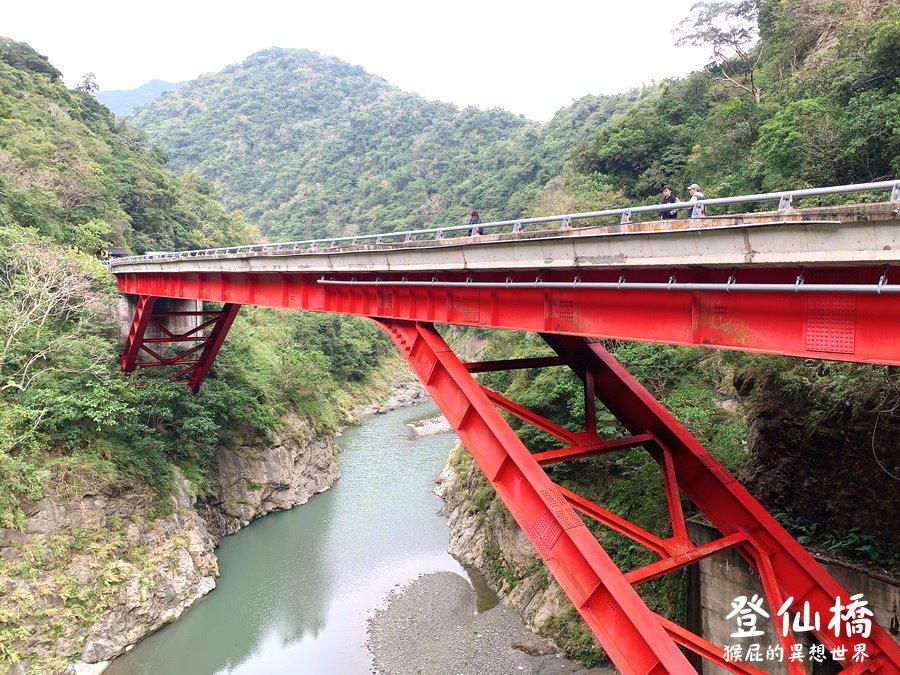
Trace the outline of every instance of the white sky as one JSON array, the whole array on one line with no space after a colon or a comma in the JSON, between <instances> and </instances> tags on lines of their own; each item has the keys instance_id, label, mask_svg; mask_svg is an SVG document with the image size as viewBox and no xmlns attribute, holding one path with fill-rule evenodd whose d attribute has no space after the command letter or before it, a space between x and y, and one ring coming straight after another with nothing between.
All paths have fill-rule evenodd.
<instances>
[{"instance_id":1,"label":"white sky","mask_svg":"<svg viewBox=\"0 0 900 675\"><path fill-rule=\"evenodd\" d=\"M230 0L161 0L138 3L125 0L48 0L40 3L6 2L0 14L0 35L30 44L62 72L70 87L91 71L102 90L133 89L154 78L175 82L218 71L268 47L309 48L360 66L403 89L433 99L484 108L501 107L534 120L547 121L559 109L586 94L614 93L700 68L707 62L704 52L686 47L674 48L672 31L697 0L621 0L617 2L562 0L551 2L496 0L459 0L437 3L426 0L295 0L250 0L238 4Z\"/></svg>"}]
</instances>

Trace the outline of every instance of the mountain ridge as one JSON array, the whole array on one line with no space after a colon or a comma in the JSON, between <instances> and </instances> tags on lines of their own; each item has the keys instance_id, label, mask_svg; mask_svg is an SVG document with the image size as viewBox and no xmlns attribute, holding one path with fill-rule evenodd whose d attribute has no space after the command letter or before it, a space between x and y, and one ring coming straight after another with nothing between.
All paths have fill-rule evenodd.
<instances>
[{"instance_id":1,"label":"mountain ridge","mask_svg":"<svg viewBox=\"0 0 900 675\"><path fill-rule=\"evenodd\" d=\"M274 48L252 54L243 62L204 76L138 112L134 119L169 156L172 168L195 170L216 185L227 207L240 210L269 237L286 238L341 235L458 224L468 219L469 210L480 210L484 219L523 216L541 189L561 171L565 153L541 147L542 126L503 109L484 110L431 100L398 88L359 67L310 50ZM596 97L595 109L610 115L629 97Z\"/></svg>"},{"instance_id":2,"label":"mountain ridge","mask_svg":"<svg viewBox=\"0 0 900 675\"><path fill-rule=\"evenodd\" d=\"M185 80L178 82L170 82L157 79L153 79L136 88L124 90L112 90L100 91L94 97L118 116L127 117L131 116L137 107L153 102L163 94L169 91L176 91L188 84L191 80Z\"/></svg>"}]
</instances>

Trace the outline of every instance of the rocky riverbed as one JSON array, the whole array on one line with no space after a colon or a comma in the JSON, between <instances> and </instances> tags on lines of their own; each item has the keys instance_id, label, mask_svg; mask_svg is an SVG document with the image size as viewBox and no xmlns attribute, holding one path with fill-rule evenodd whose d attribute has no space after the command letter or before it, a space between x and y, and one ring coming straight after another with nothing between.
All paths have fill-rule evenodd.
<instances>
[{"instance_id":1,"label":"rocky riverbed","mask_svg":"<svg viewBox=\"0 0 900 675\"><path fill-rule=\"evenodd\" d=\"M419 438L426 436L453 432L453 428L443 415L418 421L407 425L410 429L414 437Z\"/></svg>"},{"instance_id":2,"label":"rocky riverbed","mask_svg":"<svg viewBox=\"0 0 900 675\"><path fill-rule=\"evenodd\" d=\"M375 402L359 406L354 412L357 419L361 420L370 415L384 413L402 407L412 406L425 402L429 397L425 387L417 380L408 380L409 374L405 373L391 383L384 396Z\"/></svg>"},{"instance_id":3,"label":"rocky riverbed","mask_svg":"<svg viewBox=\"0 0 900 675\"><path fill-rule=\"evenodd\" d=\"M501 604L483 613L476 613L476 593L466 579L451 572L439 572L421 577L407 586L392 593L383 606L375 611L369 619L367 646L373 654L374 672L380 675L401 675L407 673L469 675L497 674L502 673L609 675L615 671L601 668L586 669L558 655L552 642L529 632L515 613Z\"/></svg>"}]
</instances>

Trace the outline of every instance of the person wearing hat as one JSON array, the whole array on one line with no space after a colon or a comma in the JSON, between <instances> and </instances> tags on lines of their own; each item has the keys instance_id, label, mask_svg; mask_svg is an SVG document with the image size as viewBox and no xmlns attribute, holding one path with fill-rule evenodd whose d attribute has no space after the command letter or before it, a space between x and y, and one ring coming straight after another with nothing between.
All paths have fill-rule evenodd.
<instances>
[{"instance_id":1,"label":"person wearing hat","mask_svg":"<svg viewBox=\"0 0 900 675\"><path fill-rule=\"evenodd\" d=\"M704 195L700 190L699 184L693 183L688 187L691 196L690 197L689 202L696 202L705 199ZM691 216L693 218L691 211Z\"/></svg>"},{"instance_id":2,"label":"person wearing hat","mask_svg":"<svg viewBox=\"0 0 900 675\"><path fill-rule=\"evenodd\" d=\"M660 204L675 203L679 200L672 192L670 185L667 184L662 187L662 196L663 194ZM677 218L678 213L677 210L671 210L667 211L661 211L661 219L672 219Z\"/></svg>"}]
</instances>

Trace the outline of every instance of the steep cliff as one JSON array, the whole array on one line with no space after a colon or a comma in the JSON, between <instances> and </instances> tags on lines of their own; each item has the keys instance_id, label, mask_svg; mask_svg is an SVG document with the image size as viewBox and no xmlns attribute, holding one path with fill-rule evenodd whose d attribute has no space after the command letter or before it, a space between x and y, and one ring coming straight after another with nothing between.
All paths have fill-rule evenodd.
<instances>
[{"instance_id":1,"label":"steep cliff","mask_svg":"<svg viewBox=\"0 0 900 675\"><path fill-rule=\"evenodd\" d=\"M254 519L274 511L287 509L307 502L312 495L328 489L341 474L337 460L338 448L331 437L318 434L307 419L290 413L282 418L283 426L274 442L265 448L247 442L219 450L214 458L214 472L211 482L211 496L197 507L216 538L234 533Z\"/></svg>"},{"instance_id":2,"label":"steep cliff","mask_svg":"<svg viewBox=\"0 0 900 675\"><path fill-rule=\"evenodd\" d=\"M23 531L0 529L0 586L5 597L0 617L0 648L13 673L101 672L108 660L175 618L214 587L218 571L214 550L221 536L234 532L256 517L306 502L312 495L328 488L339 477L338 448L331 438L317 434L308 420L288 415L278 435L264 446L248 442L217 451L209 496L198 503L189 481L178 474L172 514L154 517L159 505L150 487L138 483L125 490L80 474L58 474L46 496L25 505L26 521Z\"/></svg>"}]
</instances>

